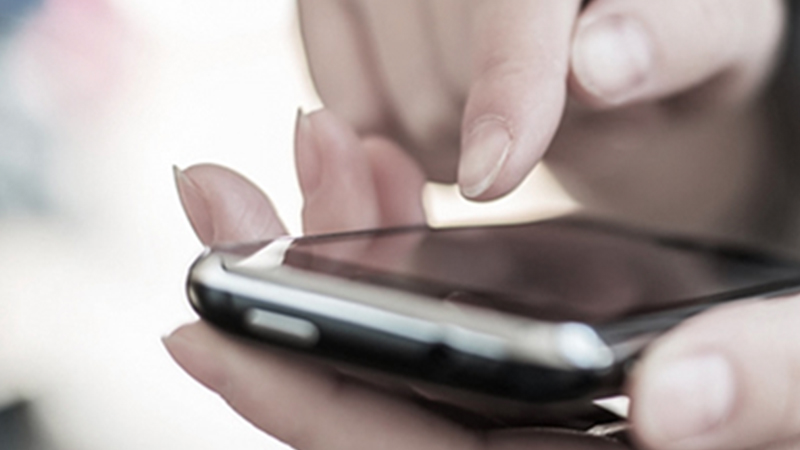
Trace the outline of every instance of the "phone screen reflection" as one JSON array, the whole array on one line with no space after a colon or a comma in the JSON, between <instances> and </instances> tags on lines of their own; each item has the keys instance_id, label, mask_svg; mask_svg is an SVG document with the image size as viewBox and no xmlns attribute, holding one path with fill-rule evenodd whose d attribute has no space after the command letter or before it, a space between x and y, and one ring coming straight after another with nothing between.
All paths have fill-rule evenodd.
<instances>
[{"instance_id":1,"label":"phone screen reflection","mask_svg":"<svg viewBox=\"0 0 800 450\"><path fill-rule=\"evenodd\" d=\"M571 320L600 323L621 317L705 300L728 293L740 292L800 277L800 265L739 250L698 244L689 240L660 238L588 220L567 217L528 224L439 230L420 228L297 240L287 252L284 264L300 269L325 273L370 284L398 288L456 304L465 304L546 320Z\"/></svg>"}]
</instances>

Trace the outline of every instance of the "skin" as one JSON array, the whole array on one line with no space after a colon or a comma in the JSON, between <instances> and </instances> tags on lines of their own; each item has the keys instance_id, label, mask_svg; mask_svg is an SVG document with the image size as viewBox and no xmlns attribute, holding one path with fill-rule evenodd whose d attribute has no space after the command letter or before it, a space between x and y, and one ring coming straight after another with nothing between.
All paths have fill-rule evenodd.
<instances>
[{"instance_id":1,"label":"skin","mask_svg":"<svg viewBox=\"0 0 800 450\"><path fill-rule=\"evenodd\" d=\"M419 198L424 180L458 181L464 194L478 201L495 198L511 191L545 154L563 183L590 208L635 221L694 231L733 233L724 223L748 217L745 199L762 175L770 155L759 151L765 131L758 126L758 95L767 80L781 41L786 6L781 1L721 0L594 0L582 9L577 0L547 2L522 0L398 2L363 0L299 1L308 58L318 90L330 110L299 117L296 144L298 174L305 201L303 213L306 233L314 233L414 223L424 220ZM679 326L650 346L628 383L634 438L641 447L655 449L780 449L800 446L800 394L796 381L800 366L799 297L716 308ZM233 408L258 427L300 449L604 448L618 445L575 435L471 429L412 404L404 397L277 352L255 349L196 322L181 328L164 341L176 361L193 376L227 400ZM222 167L199 165L176 174L185 212L204 244L276 237L284 231L268 200L253 184ZM622 41L604 33L616 30Z\"/></svg>"}]
</instances>

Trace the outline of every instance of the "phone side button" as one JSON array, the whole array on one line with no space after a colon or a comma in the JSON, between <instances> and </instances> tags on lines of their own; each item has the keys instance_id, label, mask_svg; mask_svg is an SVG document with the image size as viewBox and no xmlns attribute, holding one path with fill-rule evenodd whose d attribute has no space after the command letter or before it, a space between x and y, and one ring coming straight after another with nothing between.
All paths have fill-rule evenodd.
<instances>
[{"instance_id":1,"label":"phone side button","mask_svg":"<svg viewBox=\"0 0 800 450\"><path fill-rule=\"evenodd\" d=\"M244 315L244 322L247 329L257 335L273 340L293 345L308 347L315 345L319 339L319 331L316 325L306 320L277 313L253 308L249 308Z\"/></svg>"}]
</instances>

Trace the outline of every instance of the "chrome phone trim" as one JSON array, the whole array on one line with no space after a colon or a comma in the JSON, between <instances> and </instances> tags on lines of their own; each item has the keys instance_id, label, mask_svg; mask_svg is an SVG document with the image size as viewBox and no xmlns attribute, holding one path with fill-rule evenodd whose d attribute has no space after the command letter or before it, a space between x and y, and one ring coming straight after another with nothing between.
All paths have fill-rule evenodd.
<instances>
[{"instance_id":1,"label":"chrome phone trim","mask_svg":"<svg viewBox=\"0 0 800 450\"><path fill-rule=\"evenodd\" d=\"M302 313L320 316L428 344L446 346L459 351L499 361L512 361L562 370L604 370L615 364L614 352L597 334L593 328L585 324L572 322L558 323L538 321L473 307L455 307L440 300L393 289L363 284L326 275L304 271L281 265L283 253L292 241L283 237L256 253L260 258L246 258L228 253L207 251L195 262L188 283L263 301L266 311L270 304L298 312L298 319L307 320ZM189 289L191 300L199 305L193 289Z\"/></svg>"}]
</instances>

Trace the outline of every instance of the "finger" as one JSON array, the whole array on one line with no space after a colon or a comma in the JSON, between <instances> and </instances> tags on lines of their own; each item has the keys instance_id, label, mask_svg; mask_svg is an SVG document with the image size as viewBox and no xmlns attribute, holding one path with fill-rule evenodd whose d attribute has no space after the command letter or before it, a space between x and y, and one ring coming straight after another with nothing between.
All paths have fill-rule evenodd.
<instances>
[{"instance_id":1,"label":"finger","mask_svg":"<svg viewBox=\"0 0 800 450\"><path fill-rule=\"evenodd\" d=\"M475 79L471 87L462 125L462 146L458 177L461 190L466 197L485 200L503 195L519 184L541 157L551 140L560 121L565 104L568 67L569 44L573 25L581 2L577 0L550 2L522 0L498 0L480 3L475 13L474 56L474 69Z\"/></svg>"},{"instance_id":2,"label":"finger","mask_svg":"<svg viewBox=\"0 0 800 450\"><path fill-rule=\"evenodd\" d=\"M396 144L384 138L374 136L363 139L363 148L369 160L379 212L380 227L389 228L425 224L425 216L422 204L422 191L426 180L416 163ZM350 242L346 256L352 262L374 267L396 267L397 260L406 258L415 252L419 242L425 237L423 233L392 234L390 238L365 240L358 246L355 241ZM345 257L344 250L340 250L336 257Z\"/></svg>"},{"instance_id":3,"label":"finger","mask_svg":"<svg viewBox=\"0 0 800 450\"><path fill-rule=\"evenodd\" d=\"M395 115L409 138L422 162L433 156L440 160L444 160L440 153L449 149L456 150L461 108L455 93L446 81L443 63L438 57L433 29L434 25L430 21L428 0L360 0L359 4L365 17L371 41L374 45L375 58ZM455 174L451 173L445 177L452 182Z\"/></svg>"},{"instance_id":4,"label":"finger","mask_svg":"<svg viewBox=\"0 0 800 450\"><path fill-rule=\"evenodd\" d=\"M468 90L471 79L471 63L470 58L472 46L471 41L471 2L462 0L429 0L424 4L427 8L435 43L431 45L436 49L435 57L440 63L445 82L460 100Z\"/></svg>"},{"instance_id":5,"label":"finger","mask_svg":"<svg viewBox=\"0 0 800 450\"><path fill-rule=\"evenodd\" d=\"M210 164L203 164L190 167L184 171L174 168L176 184L182 205L192 226L201 242L206 245L264 240L285 234L285 230L269 199L258 187L242 176L226 168Z\"/></svg>"},{"instance_id":6,"label":"finger","mask_svg":"<svg viewBox=\"0 0 800 450\"><path fill-rule=\"evenodd\" d=\"M385 130L390 120L385 96L379 78L371 49L366 44L367 40L363 22L348 0L331 0L321 1L298 0L298 6L301 29L310 71L316 88L325 105L361 132L377 132Z\"/></svg>"},{"instance_id":7,"label":"finger","mask_svg":"<svg viewBox=\"0 0 800 450\"><path fill-rule=\"evenodd\" d=\"M425 184L425 177L416 163L398 145L391 141L380 137L369 137L364 139L362 144L368 158L374 183L375 191L380 211L380 223L382 227L390 227L421 224L425 222L425 215L422 204L422 191Z\"/></svg>"},{"instance_id":8,"label":"finger","mask_svg":"<svg viewBox=\"0 0 800 450\"><path fill-rule=\"evenodd\" d=\"M478 449L478 439L470 433L411 404L328 372L316 366L281 353L264 351L226 337L202 323L194 323L180 328L165 340L165 345L175 360L191 375L210 389L218 393L240 414L259 428L299 450L370 450L378 448L386 450L416 449L425 450Z\"/></svg>"},{"instance_id":9,"label":"finger","mask_svg":"<svg viewBox=\"0 0 800 450\"><path fill-rule=\"evenodd\" d=\"M634 375L632 386L632 418L638 437L648 448L691 450L707 449L734 450L766 447L770 443L800 435L800 390L797 382L800 371L800 328L796 325L800 314L800 297L732 305L714 310L690 320L657 342L647 353Z\"/></svg>"},{"instance_id":10,"label":"finger","mask_svg":"<svg viewBox=\"0 0 800 450\"><path fill-rule=\"evenodd\" d=\"M573 91L587 104L602 107L615 106L672 96L713 80L719 81L717 94L736 99L749 92L762 81L771 68L784 28L784 2L777 0L754 1L750 0L655 0L644 2L633 0L595 0L583 11L577 25L571 57Z\"/></svg>"},{"instance_id":11,"label":"finger","mask_svg":"<svg viewBox=\"0 0 800 450\"><path fill-rule=\"evenodd\" d=\"M302 215L305 233L316 234L375 228L380 225L380 210L368 158L352 127L327 110L321 110L308 115L298 115L295 147L298 176L304 199Z\"/></svg>"}]
</instances>

